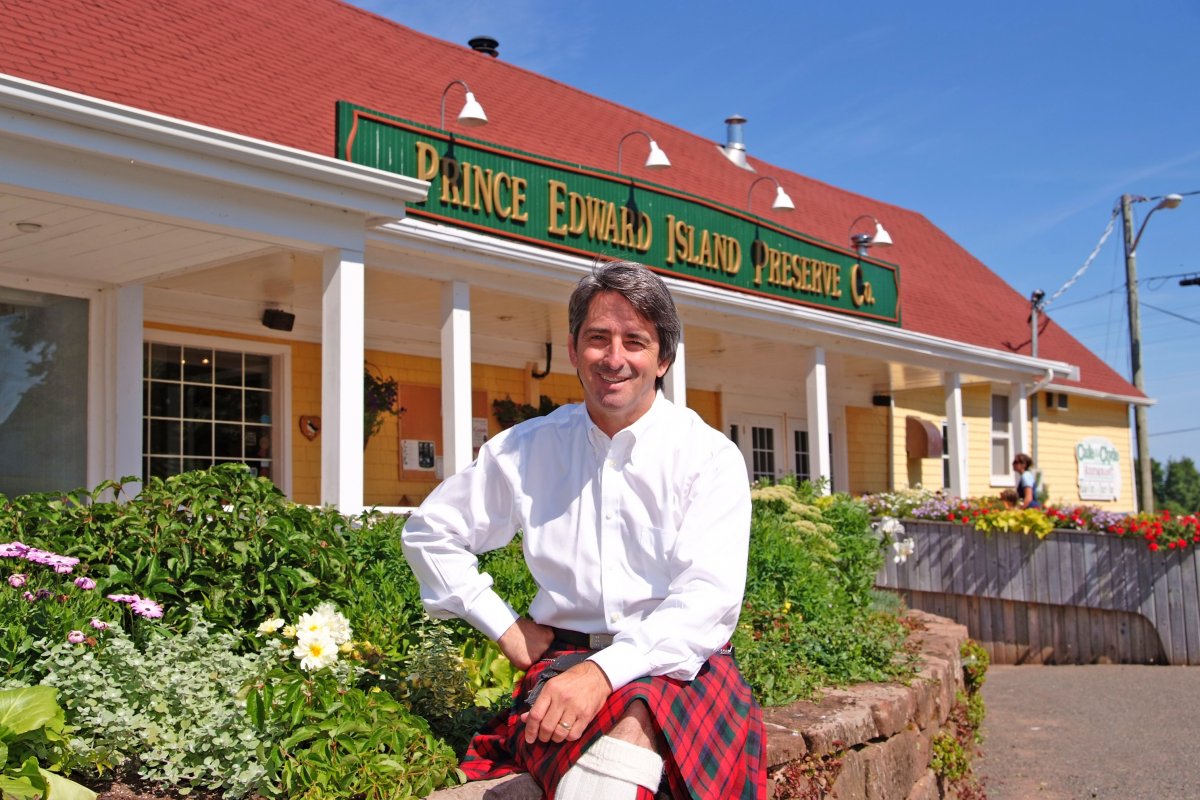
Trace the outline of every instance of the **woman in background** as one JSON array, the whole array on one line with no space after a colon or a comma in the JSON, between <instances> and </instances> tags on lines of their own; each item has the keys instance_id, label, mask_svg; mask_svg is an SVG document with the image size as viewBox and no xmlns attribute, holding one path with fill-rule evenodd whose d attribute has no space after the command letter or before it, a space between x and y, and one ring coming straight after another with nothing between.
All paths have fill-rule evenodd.
<instances>
[{"instance_id":1,"label":"woman in background","mask_svg":"<svg viewBox=\"0 0 1200 800\"><path fill-rule=\"evenodd\" d=\"M1033 464L1032 458L1024 453L1018 453L1014 458L1012 465L1017 474L1016 492L1018 497L1018 508L1042 508L1041 504L1037 498L1037 479L1032 470Z\"/></svg>"}]
</instances>

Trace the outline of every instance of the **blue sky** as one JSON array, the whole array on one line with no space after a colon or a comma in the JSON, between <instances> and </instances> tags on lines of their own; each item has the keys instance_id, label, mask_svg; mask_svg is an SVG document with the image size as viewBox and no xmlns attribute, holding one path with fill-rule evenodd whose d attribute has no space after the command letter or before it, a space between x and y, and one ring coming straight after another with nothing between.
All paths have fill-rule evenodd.
<instances>
[{"instance_id":1,"label":"blue sky","mask_svg":"<svg viewBox=\"0 0 1200 800\"><path fill-rule=\"evenodd\" d=\"M791 2L546 2L542 0L358 0L357 5L439 38L463 43L480 33L498 38L503 59L723 143L725 117L736 112L747 117L746 147L756 157L837 186L919 211L1026 296L1039 287L1052 296L1076 273L1096 247L1122 193L1149 196L1200 191L1200 4L1195 0L977 3ZM1178 287L1179 274L1198 274L1199 193L1152 217L1137 251L1146 391L1159 402L1149 410L1151 453L1159 461L1200 455L1200 286ZM1120 222L1083 276L1047 309L1053 318L1127 378L1130 372ZM1138 225L1153 203L1135 205Z\"/></svg>"}]
</instances>

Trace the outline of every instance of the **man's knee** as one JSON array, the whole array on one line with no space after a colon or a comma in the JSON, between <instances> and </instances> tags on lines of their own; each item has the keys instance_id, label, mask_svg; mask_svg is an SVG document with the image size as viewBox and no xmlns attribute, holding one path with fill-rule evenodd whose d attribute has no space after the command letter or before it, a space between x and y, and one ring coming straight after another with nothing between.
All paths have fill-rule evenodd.
<instances>
[{"instance_id":1,"label":"man's knee","mask_svg":"<svg viewBox=\"0 0 1200 800\"><path fill-rule=\"evenodd\" d=\"M610 731L608 735L614 738L631 743L644 748L657 751L656 731L651 714L645 702L640 699L632 703Z\"/></svg>"}]
</instances>

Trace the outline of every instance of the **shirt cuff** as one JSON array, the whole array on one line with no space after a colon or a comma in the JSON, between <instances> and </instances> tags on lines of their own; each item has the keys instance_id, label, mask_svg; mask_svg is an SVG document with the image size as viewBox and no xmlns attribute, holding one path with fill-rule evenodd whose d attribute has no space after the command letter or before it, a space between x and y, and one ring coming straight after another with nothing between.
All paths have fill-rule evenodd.
<instances>
[{"instance_id":1,"label":"shirt cuff","mask_svg":"<svg viewBox=\"0 0 1200 800\"><path fill-rule=\"evenodd\" d=\"M489 588L477 596L465 616L466 621L494 641L498 640L502 634L518 620L520 615L493 590Z\"/></svg>"},{"instance_id":2,"label":"shirt cuff","mask_svg":"<svg viewBox=\"0 0 1200 800\"><path fill-rule=\"evenodd\" d=\"M588 658L600 667L608 679L614 691L637 679L650 674L651 666L639 652L636 646L629 642L616 642Z\"/></svg>"}]
</instances>

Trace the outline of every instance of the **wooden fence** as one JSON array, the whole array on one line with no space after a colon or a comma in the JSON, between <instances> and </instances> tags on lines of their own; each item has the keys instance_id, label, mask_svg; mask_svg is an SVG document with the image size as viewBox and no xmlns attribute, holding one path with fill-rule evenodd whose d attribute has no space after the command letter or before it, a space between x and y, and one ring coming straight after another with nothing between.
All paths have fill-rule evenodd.
<instances>
[{"instance_id":1,"label":"wooden fence","mask_svg":"<svg viewBox=\"0 0 1200 800\"><path fill-rule=\"evenodd\" d=\"M1149 552L1143 539L1072 531L1055 531L1043 540L1020 533L984 534L964 525L905 520L906 535L913 538L916 552L903 565L888 560L876 579L877 587L899 592L910 607L951 618L967 626L970 636L984 645L995 663L1167 663L1177 665L1200 665L1200 554L1197 550Z\"/></svg>"}]
</instances>

